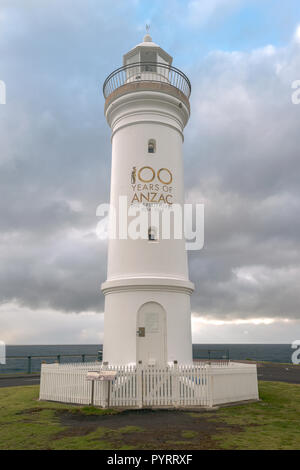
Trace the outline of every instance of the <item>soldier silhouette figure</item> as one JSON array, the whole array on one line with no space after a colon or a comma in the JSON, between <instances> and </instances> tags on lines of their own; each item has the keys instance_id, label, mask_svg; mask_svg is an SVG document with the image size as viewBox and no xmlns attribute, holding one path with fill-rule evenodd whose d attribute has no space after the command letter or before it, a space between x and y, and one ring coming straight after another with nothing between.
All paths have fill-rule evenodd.
<instances>
[{"instance_id":1,"label":"soldier silhouette figure","mask_svg":"<svg viewBox=\"0 0 300 470\"><path fill-rule=\"evenodd\" d=\"M134 184L136 183L136 167L133 167L133 169L131 175L131 183Z\"/></svg>"}]
</instances>

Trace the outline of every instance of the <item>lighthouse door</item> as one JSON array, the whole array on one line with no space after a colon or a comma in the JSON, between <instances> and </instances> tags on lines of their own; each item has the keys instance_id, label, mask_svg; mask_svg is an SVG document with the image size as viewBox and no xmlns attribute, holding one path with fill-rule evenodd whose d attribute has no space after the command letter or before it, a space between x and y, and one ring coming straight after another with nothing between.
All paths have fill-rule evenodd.
<instances>
[{"instance_id":1,"label":"lighthouse door","mask_svg":"<svg viewBox=\"0 0 300 470\"><path fill-rule=\"evenodd\" d=\"M166 341L166 313L162 306L155 302L148 302L139 309L137 316L137 362L141 360L144 365L153 364L165 364L167 360Z\"/></svg>"}]
</instances>

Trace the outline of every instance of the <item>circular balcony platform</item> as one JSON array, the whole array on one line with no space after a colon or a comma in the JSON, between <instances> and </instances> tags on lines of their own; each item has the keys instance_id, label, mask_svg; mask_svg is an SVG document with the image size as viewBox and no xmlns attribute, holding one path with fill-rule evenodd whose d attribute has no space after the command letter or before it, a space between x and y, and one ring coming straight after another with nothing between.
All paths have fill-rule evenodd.
<instances>
[{"instance_id":1,"label":"circular balcony platform","mask_svg":"<svg viewBox=\"0 0 300 470\"><path fill-rule=\"evenodd\" d=\"M120 67L110 74L106 79L103 86L103 93L106 100L105 104L105 108L116 98L125 94L137 91L157 91L169 94L177 98L190 108L189 99L191 92L191 85L189 80L185 74L175 67L161 63L147 62L139 62Z\"/></svg>"}]
</instances>

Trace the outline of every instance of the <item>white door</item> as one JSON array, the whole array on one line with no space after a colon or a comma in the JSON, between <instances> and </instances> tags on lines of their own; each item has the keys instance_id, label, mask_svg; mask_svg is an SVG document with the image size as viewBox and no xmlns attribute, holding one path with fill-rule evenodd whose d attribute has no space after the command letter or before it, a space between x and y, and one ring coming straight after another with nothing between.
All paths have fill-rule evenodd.
<instances>
[{"instance_id":1,"label":"white door","mask_svg":"<svg viewBox=\"0 0 300 470\"><path fill-rule=\"evenodd\" d=\"M143 305L142 305L137 314L137 362L141 360L144 365L153 364L166 364L167 359L166 342L166 313L162 306L155 302L149 302Z\"/></svg>"}]
</instances>

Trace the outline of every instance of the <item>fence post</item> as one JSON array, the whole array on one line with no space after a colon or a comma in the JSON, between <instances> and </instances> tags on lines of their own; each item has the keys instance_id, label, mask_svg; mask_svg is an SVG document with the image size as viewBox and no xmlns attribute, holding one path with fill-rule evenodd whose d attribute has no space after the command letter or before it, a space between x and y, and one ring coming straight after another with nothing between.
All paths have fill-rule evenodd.
<instances>
[{"instance_id":1,"label":"fence post","mask_svg":"<svg viewBox=\"0 0 300 470\"><path fill-rule=\"evenodd\" d=\"M109 382L107 381L102 381L101 386L102 384L103 396L103 408L107 408L107 407L109 400ZM108 362L104 362L102 366L102 370L109 370L109 364Z\"/></svg>"},{"instance_id":2,"label":"fence post","mask_svg":"<svg viewBox=\"0 0 300 470\"><path fill-rule=\"evenodd\" d=\"M94 388L95 380L92 380L91 383L91 401L90 405L93 406L94 404Z\"/></svg>"},{"instance_id":3,"label":"fence post","mask_svg":"<svg viewBox=\"0 0 300 470\"><path fill-rule=\"evenodd\" d=\"M27 373L30 374L31 374L32 370L32 364L31 360L32 360L31 356L28 356L28 364Z\"/></svg>"},{"instance_id":4,"label":"fence post","mask_svg":"<svg viewBox=\"0 0 300 470\"><path fill-rule=\"evenodd\" d=\"M213 375L211 367L211 365L210 365L207 371L208 377L208 407L212 408L214 403L213 400Z\"/></svg>"},{"instance_id":5,"label":"fence post","mask_svg":"<svg viewBox=\"0 0 300 470\"><path fill-rule=\"evenodd\" d=\"M110 403L110 399L111 385L111 381L109 380L107 381L108 385L107 400L107 406L109 409Z\"/></svg>"},{"instance_id":6,"label":"fence post","mask_svg":"<svg viewBox=\"0 0 300 470\"><path fill-rule=\"evenodd\" d=\"M172 381L172 402L173 406L178 407L179 405L179 375L178 362L176 359L174 362L174 367L172 368L170 368L171 377Z\"/></svg>"},{"instance_id":7,"label":"fence post","mask_svg":"<svg viewBox=\"0 0 300 470\"><path fill-rule=\"evenodd\" d=\"M139 408L142 408L143 406L143 370L142 361L138 361L138 363L136 369L137 389L137 404Z\"/></svg>"}]
</instances>

